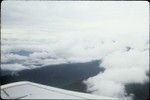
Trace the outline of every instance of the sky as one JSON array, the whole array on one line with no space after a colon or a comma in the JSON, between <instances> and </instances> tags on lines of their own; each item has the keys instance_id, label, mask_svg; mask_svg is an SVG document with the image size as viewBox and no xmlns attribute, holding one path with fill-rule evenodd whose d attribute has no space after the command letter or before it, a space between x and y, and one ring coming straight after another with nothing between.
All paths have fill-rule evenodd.
<instances>
[{"instance_id":1,"label":"sky","mask_svg":"<svg viewBox=\"0 0 150 100\"><path fill-rule=\"evenodd\" d=\"M90 91L96 90L92 93L99 95L111 96L120 97L126 99L131 99L132 96L126 97L126 92L124 88L125 84L130 83L138 83L142 84L149 80L145 73L149 70L149 3L146 1L78 1L3 1L1 4L1 40L2 44L1 51L1 65L2 70L13 70L18 71L18 70L42 67L46 65L66 63L75 62L85 62L97 59L102 60L102 64L99 66L105 68L104 73L101 73L96 76L84 81L89 87L87 90ZM131 77L125 77L129 75ZM111 87L111 90L108 88Z\"/></svg>"},{"instance_id":2,"label":"sky","mask_svg":"<svg viewBox=\"0 0 150 100\"><path fill-rule=\"evenodd\" d=\"M128 32L128 34L132 34L136 32L136 34L140 34L144 32L148 32L148 26L147 26L149 18L148 16L149 6L147 2L126 2L118 1L116 2L112 1L106 2L100 1L102 2L95 1L89 2L91 1L79 1L73 2L75 1L41 1L3 1L2 3L2 7L1 11L2 15L2 30L6 33L14 33L18 32L20 34L39 34L50 35L57 34L62 35L67 34L88 34L86 33L93 34L99 34L97 35L107 34L109 35L123 33L121 34ZM126 31L129 30L131 31Z\"/></svg>"}]
</instances>

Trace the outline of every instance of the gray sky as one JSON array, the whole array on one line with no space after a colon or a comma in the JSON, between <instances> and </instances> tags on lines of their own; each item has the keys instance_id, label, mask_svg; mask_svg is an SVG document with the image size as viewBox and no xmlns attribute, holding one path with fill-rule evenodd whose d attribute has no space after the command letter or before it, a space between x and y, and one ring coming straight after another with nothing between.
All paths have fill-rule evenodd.
<instances>
[{"instance_id":1,"label":"gray sky","mask_svg":"<svg viewBox=\"0 0 150 100\"><path fill-rule=\"evenodd\" d=\"M1 11L2 19L2 34L11 33L19 34L23 33L28 34L40 34L47 33L48 35L57 34L78 34L76 33L83 34L99 34L116 35L122 33L120 34L126 33L124 34L137 33L146 33L147 35L148 29L149 16L148 14L149 10L149 6L148 2L144 1L130 1L132 2L124 1L109 1L105 2L93 1L60 1L62 2L56 1L3 1L1 5L2 5L2 13Z\"/></svg>"}]
</instances>

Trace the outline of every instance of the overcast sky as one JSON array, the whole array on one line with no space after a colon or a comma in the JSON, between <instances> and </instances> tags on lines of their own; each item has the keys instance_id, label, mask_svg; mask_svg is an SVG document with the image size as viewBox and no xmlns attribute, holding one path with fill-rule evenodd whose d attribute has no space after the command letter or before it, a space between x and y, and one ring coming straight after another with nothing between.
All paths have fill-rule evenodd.
<instances>
[{"instance_id":1,"label":"overcast sky","mask_svg":"<svg viewBox=\"0 0 150 100\"><path fill-rule=\"evenodd\" d=\"M149 11L149 7L148 2L138 1L139 2L130 1L132 2L122 1L124 2L116 1L117 2L111 1L103 2L95 1L89 2L91 1L79 1L75 2L71 1L32 1L3 1L1 5L2 28L2 34L11 33L15 33L22 34L20 33L31 34L35 34L33 35L44 33L48 33L48 35L57 34L71 34L71 33L75 34L79 33L80 34L103 34L112 35L120 33L123 34L123 33L127 34L136 33L136 34L141 33L143 34L148 32L148 23L149 17L148 13Z\"/></svg>"}]
</instances>

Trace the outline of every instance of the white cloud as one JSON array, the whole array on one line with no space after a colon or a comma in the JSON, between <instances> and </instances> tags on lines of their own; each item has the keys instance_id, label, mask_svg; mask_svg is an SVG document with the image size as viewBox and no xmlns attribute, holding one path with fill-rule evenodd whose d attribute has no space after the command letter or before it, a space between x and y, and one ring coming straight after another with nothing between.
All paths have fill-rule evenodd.
<instances>
[{"instance_id":1,"label":"white cloud","mask_svg":"<svg viewBox=\"0 0 150 100\"><path fill-rule=\"evenodd\" d=\"M19 61L27 60L27 57L14 54L10 53L10 54L1 55L1 59L2 63L8 63L12 61L18 62Z\"/></svg>"},{"instance_id":2,"label":"white cloud","mask_svg":"<svg viewBox=\"0 0 150 100\"><path fill-rule=\"evenodd\" d=\"M148 50L144 51L141 51L134 49L127 52L123 51L118 51L114 52L111 54L105 57L103 63L100 65L107 69L108 68L132 68L132 67L136 68L134 67L139 68L149 68L149 52Z\"/></svg>"},{"instance_id":3,"label":"white cloud","mask_svg":"<svg viewBox=\"0 0 150 100\"><path fill-rule=\"evenodd\" d=\"M96 59L102 59L103 61L101 65L106 68L105 72L98 75L89 79L85 82L88 86L88 91L97 90L92 92L101 95L120 97L127 99L132 99L129 97L125 97L126 93L124 89L124 84L131 83L142 83L149 80L148 79L145 72L149 70L149 26L149 6L148 2L144 1L130 1L132 2L124 1L119 2L112 1L104 2L94 1L90 2L80 1L63 1L65 2L49 1L2 1L1 20L2 24L1 30L2 44L1 49L2 57L2 63L8 62L13 60L15 62L11 64L2 64L2 69L13 70L19 70L27 68L34 68L41 67L47 65L54 64L79 62L83 62L90 61ZM18 52L20 51L26 51L31 53L25 56L18 55L11 52ZM16 64L17 61L23 61L19 64ZM126 47L132 48L128 51L127 51Z\"/></svg>"},{"instance_id":4,"label":"white cloud","mask_svg":"<svg viewBox=\"0 0 150 100\"><path fill-rule=\"evenodd\" d=\"M30 69L28 67L21 65L23 64L18 64L16 63L14 64L1 64L1 70L8 70L17 71L25 69Z\"/></svg>"},{"instance_id":5,"label":"white cloud","mask_svg":"<svg viewBox=\"0 0 150 100\"><path fill-rule=\"evenodd\" d=\"M112 53L107 56L104 57L102 62L100 66L105 68L105 69L104 73L98 74L98 75L88 79L86 83L86 80L85 83L90 85L90 87L88 87L88 91L93 91L93 92L94 93L107 96L112 96L127 99L131 99L130 97L126 97L126 92L124 88L125 83L126 84L133 83L137 83L144 84L144 83L149 81L149 77L146 75L146 71L149 71L149 51L144 51L134 50L135 49L128 51L117 51ZM94 88L95 91L94 92L93 89Z\"/></svg>"},{"instance_id":6,"label":"white cloud","mask_svg":"<svg viewBox=\"0 0 150 100\"><path fill-rule=\"evenodd\" d=\"M148 81L148 76L146 76L146 71L142 69L144 68L138 68L134 67L136 68L129 68L115 69L106 69L106 70L101 76L102 79L111 80L115 82L124 83L122 84L131 83L143 83L147 81Z\"/></svg>"}]
</instances>

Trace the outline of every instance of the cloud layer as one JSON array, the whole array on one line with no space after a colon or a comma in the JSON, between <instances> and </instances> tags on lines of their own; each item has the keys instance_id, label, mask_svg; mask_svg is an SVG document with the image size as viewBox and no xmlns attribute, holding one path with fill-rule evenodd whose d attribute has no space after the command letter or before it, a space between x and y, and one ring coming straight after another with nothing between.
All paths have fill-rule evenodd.
<instances>
[{"instance_id":1,"label":"cloud layer","mask_svg":"<svg viewBox=\"0 0 150 100\"><path fill-rule=\"evenodd\" d=\"M104 67L105 69L104 73L101 73L94 77L92 77L85 81L88 87L87 90L99 95L111 96L116 97L127 99L131 99L132 95L128 97L125 90L125 84L132 83L138 83L142 84L149 80L145 72L149 70L149 6L148 2L142 1L135 1L129 2L125 1L119 2L112 1L106 2L101 2L95 1L89 2L81 1L77 2L69 1L60 2L56 1L11 1L2 1L1 20L2 24L1 33L1 40L2 44L1 49L1 66L2 70L18 70L41 67L48 65L55 64L78 62L83 62L90 61L96 59L102 60L100 67Z\"/></svg>"},{"instance_id":2,"label":"cloud layer","mask_svg":"<svg viewBox=\"0 0 150 100\"><path fill-rule=\"evenodd\" d=\"M124 52L120 51L114 52L111 54L103 58L102 64L100 66L105 68L105 69L104 73L102 73L94 77L88 79L88 80L84 82L87 83L89 88L88 87L88 91L92 91L94 93L101 95L116 97L124 98L125 99L129 99L125 90L125 84L133 83L137 83L144 84L145 82L149 82L149 78L146 74L146 71L149 71L149 52L148 50L144 51L131 50L129 51ZM131 97L133 96L131 93ZM91 85L92 83L92 87Z\"/></svg>"}]
</instances>

